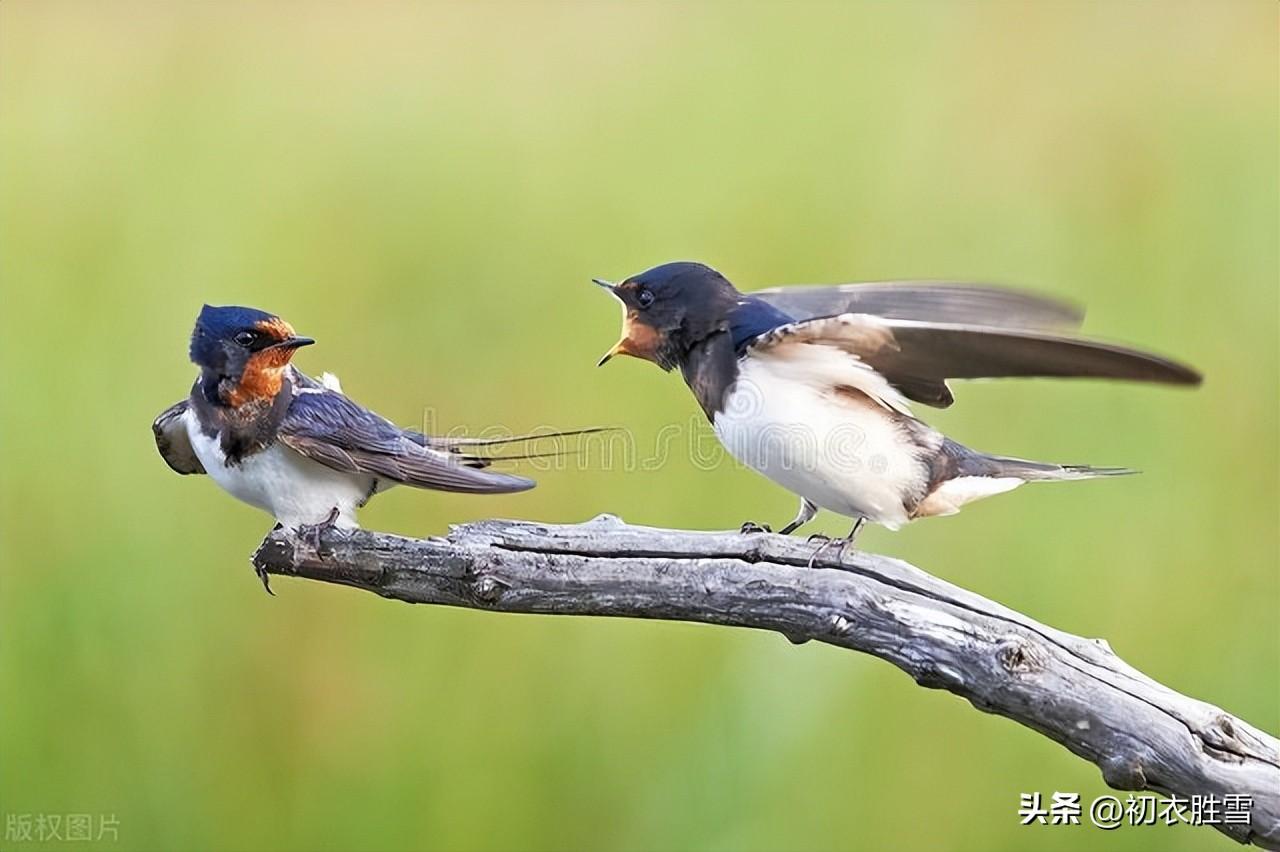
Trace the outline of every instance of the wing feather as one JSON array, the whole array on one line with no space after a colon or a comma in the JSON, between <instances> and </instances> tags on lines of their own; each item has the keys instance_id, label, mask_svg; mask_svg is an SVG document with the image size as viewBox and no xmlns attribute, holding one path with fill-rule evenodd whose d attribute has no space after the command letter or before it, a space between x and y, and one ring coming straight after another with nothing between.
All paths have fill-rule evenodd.
<instances>
[{"instance_id":1,"label":"wing feather","mask_svg":"<svg viewBox=\"0 0 1280 852\"><path fill-rule=\"evenodd\" d=\"M996 286L961 282L923 281L901 281L826 285L806 285L772 288L748 294L770 304L797 320L855 313L869 314L886 318L1003 328L1076 330L1082 322L1084 314L1079 306L1051 297Z\"/></svg>"},{"instance_id":2,"label":"wing feather","mask_svg":"<svg viewBox=\"0 0 1280 852\"><path fill-rule=\"evenodd\" d=\"M506 493L527 490L535 485L533 481L522 477L482 470L468 463L467 457L426 446L425 436L398 427L335 391L310 389L294 398L279 430L279 440L303 455L337 470L362 473L421 488L468 493Z\"/></svg>"},{"instance_id":3,"label":"wing feather","mask_svg":"<svg viewBox=\"0 0 1280 852\"><path fill-rule=\"evenodd\" d=\"M152 426L155 442L160 455L175 472L185 475L206 473L190 442L185 420L189 405L186 399L164 410L155 420Z\"/></svg>"},{"instance_id":4,"label":"wing feather","mask_svg":"<svg viewBox=\"0 0 1280 852\"><path fill-rule=\"evenodd\" d=\"M1041 331L891 319L863 314L847 314L781 325L756 339L747 350L776 346L787 340L826 344L844 349L883 375L909 399L942 408L954 402L945 380L953 378L1033 377L1080 377L1118 379L1184 385L1199 385L1202 376L1192 368L1166 358L1127 347L1069 337Z\"/></svg>"}]
</instances>

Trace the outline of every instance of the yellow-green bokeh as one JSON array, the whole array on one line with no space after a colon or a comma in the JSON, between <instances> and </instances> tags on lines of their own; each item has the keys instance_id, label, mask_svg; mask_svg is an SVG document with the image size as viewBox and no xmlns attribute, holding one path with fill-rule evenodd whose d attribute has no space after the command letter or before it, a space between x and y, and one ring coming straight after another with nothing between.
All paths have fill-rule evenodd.
<instances>
[{"instance_id":1,"label":"yellow-green bokeh","mask_svg":"<svg viewBox=\"0 0 1280 852\"><path fill-rule=\"evenodd\" d=\"M1210 829L1019 828L1020 791L1107 793L1097 770L1039 735L929 690L875 659L769 635L673 624L505 616L399 605L349 590L283 580L265 597L245 561L270 522L203 479L175 477L154 453L148 423L190 385L185 339L201 302L250 304L279 312L321 343L298 356L304 370L339 372L349 393L400 422L456 427L625 424L642 448L697 411L678 379L635 361L592 367L617 334L617 308L586 282L685 257L713 263L743 287L895 277L953 277L1024 284L1088 304L1090 331L1186 358L1208 375L1199 392L1091 383L965 384L952 411L925 414L963 442L1008 455L1140 467L1143 477L1027 489L894 534L874 529L862 541L1076 634L1106 637L1125 659L1178 690L1213 702L1274 733L1280 728L1277 406L1277 15L1274 3L416 4L62 4L9 0L0 6L0 401L0 812L117 814L121 849L621 849L1234 849ZM706 472L679 450L657 469L546 472L532 493L491 499L395 490L365 510L365 525L423 536L493 515L575 522L607 510L646 524L716 529L791 516L792 496L729 464ZM823 515L817 528L837 533L845 521Z\"/></svg>"}]
</instances>

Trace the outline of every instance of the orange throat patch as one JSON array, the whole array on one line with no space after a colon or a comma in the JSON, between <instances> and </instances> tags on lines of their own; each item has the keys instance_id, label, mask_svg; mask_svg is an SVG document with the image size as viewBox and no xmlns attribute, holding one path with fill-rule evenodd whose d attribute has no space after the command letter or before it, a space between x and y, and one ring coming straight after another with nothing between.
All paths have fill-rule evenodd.
<instances>
[{"instance_id":1,"label":"orange throat patch","mask_svg":"<svg viewBox=\"0 0 1280 852\"><path fill-rule=\"evenodd\" d=\"M288 349L268 349L253 354L248 361L238 384L225 394L226 402L234 408L250 402L265 399L273 399L280 391L283 385L285 369L292 358L293 351Z\"/></svg>"},{"instance_id":2,"label":"orange throat patch","mask_svg":"<svg viewBox=\"0 0 1280 852\"><path fill-rule=\"evenodd\" d=\"M650 361L654 361L661 342L660 334L651 326L637 320L634 314L629 312L624 319L622 336L615 348L615 352Z\"/></svg>"}]
</instances>

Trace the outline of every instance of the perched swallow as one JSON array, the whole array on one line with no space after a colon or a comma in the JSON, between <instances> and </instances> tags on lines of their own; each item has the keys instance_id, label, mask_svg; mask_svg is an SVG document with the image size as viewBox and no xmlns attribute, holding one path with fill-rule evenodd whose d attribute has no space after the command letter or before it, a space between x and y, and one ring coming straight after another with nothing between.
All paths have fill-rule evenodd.
<instances>
[{"instance_id":1,"label":"perched swallow","mask_svg":"<svg viewBox=\"0 0 1280 852\"><path fill-rule=\"evenodd\" d=\"M316 382L289 363L297 349L314 343L277 316L247 307L204 307L197 319L190 343L190 358L201 370L188 398L163 411L152 425L158 450L170 467L180 474L208 474L230 495L272 514L280 524L292 528L329 524L355 528L355 512L374 494L398 484L445 491L487 494L517 492L535 487L527 478L485 470L492 458L473 454L468 450L597 430L495 439L438 438L400 428L343 395L332 376ZM502 458L530 458L529 454Z\"/></svg>"},{"instance_id":2,"label":"perched swallow","mask_svg":"<svg viewBox=\"0 0 1280 852\"><path fill-rule=\"evenodd\" d=\"M835 540L843 549L867 520L895 529L916 518L954 514L969 501L1011 490L1028 481L1071 480L1130 473L1127 469L1039 463L983 453L954 442L912 415L911 402L944 408L954 401L946 380L985 377L1093 377L1196 386L1202 377L1190 368L1155 355L1068 336L1083 318L1077 308L1047 298L999 288L961 284L907 282L779 288L744 295L714 269L698 263L676 262L656 267L617 284L595 279L622 303L623 337L599 362L621 353L648 360L668 371L677 367L730 455L801 497L799 513L780 532L790 534L823 508L856 519L848 538ZM768 529L747 523L743 531Z\"/></svg>"}]
</instances>

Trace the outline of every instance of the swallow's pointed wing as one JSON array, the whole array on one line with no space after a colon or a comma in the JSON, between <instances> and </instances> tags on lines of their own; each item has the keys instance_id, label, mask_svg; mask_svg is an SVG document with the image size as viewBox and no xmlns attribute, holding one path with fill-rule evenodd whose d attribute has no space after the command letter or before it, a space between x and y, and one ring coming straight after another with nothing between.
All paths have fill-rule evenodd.
<instances>
[{"instance_id":1,"label":"swallow's pointed wing","mask_svg":"<svg viewBox=\"0 0 1280 852\"><path fill-rule=\"evenodd\" d=\"M869 314L885 318L1002 328L1075 330L1083 321L1083 311L1077 306L1050 297L989 285L956 282L904 281L771 288L748 294L766 302L798 320L852 313Z\"/></svg>"},{"instance_id":2,"label":"swallow's pointed wing","mask_svg":"<svg viewBox=\"0 0 1280 852\"><path fill-rule=\"evenodd\" d=\"M279 430L279 439L286 445L305 456L337 470L362 473L404 484L436 490L471 493L504 493L522 491L534 487L535 483L526 478L478 469L484 462L428 447L420 434L404 430L334 391L310 387L298 393L292 401Z\"/></svg>"},{"instance_id":3,"label":"swallow's pointed wing","mask_svg":"<svg viewBox=\"0 0 1280 852\"><path fill-rule=\"evenodd\" d=\"M169 407L158 416L153 423L152 428L157 448L161 456L172 469L180 474L205 474L206 472L191 445L185 422L185 418L189 405L186 399Z\"/></svg>"},{"instance_id":4,"label":"swallow's pointed wing","mask_svg":"<svg viewBox=\"0 0 1280 852\"><path fill-rule=\"evenodd\" d=\"M910 399L938 407L948 407L954 400L944 381L951 378L1010 377L1088 377L1189 385L1199 384L1202 378L1196 370L1160 356L1120 346L1036 331L889 319L863 314L848 314L781 325L753 340L746 352L797 342L829 344L849 352L881 374Z\"/></svg>"}]
</instances>

